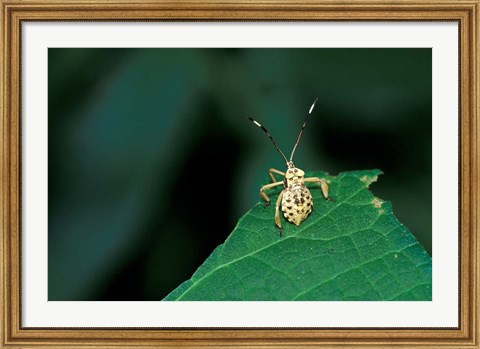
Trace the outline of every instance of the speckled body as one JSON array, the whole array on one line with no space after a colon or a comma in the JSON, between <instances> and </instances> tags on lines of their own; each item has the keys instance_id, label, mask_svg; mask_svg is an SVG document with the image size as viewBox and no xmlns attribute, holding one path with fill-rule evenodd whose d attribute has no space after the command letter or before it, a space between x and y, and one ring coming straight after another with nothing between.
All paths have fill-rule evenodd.
<instances>
[{"instance_id":1,"label":"speckled body","mask_svg":"<svg viewBox=\"0 0 480 349\"><path fill-rule=\"evenodd\" d=\"M294 167L288 169L285 174L284 185L284 192L282 200L281 207L284 217L290 222L298 226L303 220L305 220L312 211L313 207L313 200L310 191L306 188L304 180L304 171Z\"/></svg>"}]
</instances>

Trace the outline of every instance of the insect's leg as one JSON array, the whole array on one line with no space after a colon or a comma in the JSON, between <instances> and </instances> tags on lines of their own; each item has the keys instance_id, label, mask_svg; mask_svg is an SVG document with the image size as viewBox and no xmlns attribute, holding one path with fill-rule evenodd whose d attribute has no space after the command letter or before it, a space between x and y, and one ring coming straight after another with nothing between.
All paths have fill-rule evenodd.
<instances>
[{"instance_id":1,"label":"insect's leg","mask_svg":"<svg viewBox=\"0 0 480 349\"><path fill-rule=\"evenodd\" d=\"M272 180L272 182L276 182L276 178L274 177L273 173L278 174L282 176L285 176L285 173L280 171L273 168L270 168L268 172L269 172L270 177Z\"/></svg>"},{"instance_id":2,"label":"insect's leg","mask_svg":"<svg viewBox=\"0 0 480 349\"><path fill-rule=\"evenodd\" d=\"M282 201L283 193L284 195L284 191L283 189L281 193L280 193L276 202L275 213L275 224L279 230L280 234L280 238L282 235L282 229L280 215L280 206Z\"/></svg>"},{"instance_id":3,"label":"insect's leg","mask_svg":"<svg viewBox=\"0 0 480 349\"><path fill-rule=\"evenodd\" d=\"M328 183L324 180L320 178L316 177L309 177L311 178L306 178L305 177L304 182L309 182L320 183L321 188L324 198L328 200L328 201L332 201L334 199L332 199L328 196L329 186L328 188Z\"/></svg>"},{"instance_id":4,"label":"insect's leg","mask_svg":"<svg viewBox=\"0 0 480 349\"><path fill-rule=\"evenodd\" d=\"M276 186L284 184L283 183L283 181L278 181L280 182L277 182L265 185L261 187L259 194L262 199L266 201L264 207L266 207L270 204L270 200L266 193L265 194L265 190L272 188Z\"/></svg>"}]
</instances>

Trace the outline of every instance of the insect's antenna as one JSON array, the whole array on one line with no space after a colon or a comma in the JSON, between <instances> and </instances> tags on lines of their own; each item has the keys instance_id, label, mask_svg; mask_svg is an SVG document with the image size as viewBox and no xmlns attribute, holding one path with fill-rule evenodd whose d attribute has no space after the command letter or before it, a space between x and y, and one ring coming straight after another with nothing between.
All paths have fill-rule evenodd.
<instances>
[{"instance_id":1,"label":"insect's antenna","mask_svg":"<svg viewBox=\"0 0 480 349\"><path fill-rule=\"evenodd\" d=\"M296 142L293 148L290 159L290 162L292 162L293 157L297 147L299 143L304 129L305 129L308 119L312 112L318 99L317 97L313 103L309 110L308 114L305 119L303 124Z\"/></svg>"},{"instance_id":2,"label":"insect's antenna","mask_svg":"<svg viewBox=\"0 0 480 349\"><path fill-rule=\"evenodd\" d=\"M286 157L282 151L279 148L271 135L266 128L259 123L255 120L250 117L247 118L257 126L263 130L270 139L273 144L277 150L282 156L285 160L286 163L288 163L288 161Z\"/></svg>"}]
</instances>

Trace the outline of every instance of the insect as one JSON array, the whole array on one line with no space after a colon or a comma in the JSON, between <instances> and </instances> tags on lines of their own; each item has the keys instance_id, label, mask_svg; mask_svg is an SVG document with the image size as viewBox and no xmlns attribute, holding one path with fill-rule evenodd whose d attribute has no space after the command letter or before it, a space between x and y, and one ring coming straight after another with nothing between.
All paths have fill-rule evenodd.
<instances>
[{"instance_id":1,"label":"insect","mask_svg":"<svg viewBox=\"0 0 480 349\"><path fill-rule=\"evenodd\" d=\"M327 200L331 200L328 195L329 188L327 182L323 179L316 177L304 178L305 172L294 165L293 161L293 157L307 123L308 119L312 112L318 99L318 97L311 106L305 119L293 149L289 161L279 148L268 130L257 121L250 117L248 119L265 132L277 150L285 160L287 168L285 172L280 171L273 168L268 170L272 183L262 186L259 193L260 196L265 202L264 208L270 204L270 199L265 191L277 186L283 185L283 189L277 198L275 209L275 224L282 237L282 227L280 217L280 205L283 214L286 220L298 226L303 221L307 218L312 211L313 207L313 200L310 192L305 183L310 182L319 183L323 196ZM284 176L283 181L277 181L274 174Z\"/></svg>"}]
</instances>

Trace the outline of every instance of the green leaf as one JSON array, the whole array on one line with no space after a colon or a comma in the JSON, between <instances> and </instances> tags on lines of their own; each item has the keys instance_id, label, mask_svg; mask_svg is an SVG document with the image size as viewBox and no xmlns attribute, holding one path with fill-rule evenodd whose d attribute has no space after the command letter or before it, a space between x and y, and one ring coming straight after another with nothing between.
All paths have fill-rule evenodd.
<instances>
[{"instance_id":1,"label":"green leaf","mask_svg":"<svg viewBox=\"0 0 480 349\"><path fill-rule=\"evenodd\" d=\"M335 201L324 201L319 188L309 184L315 207L311 215L297 227L282 218L283 238L274 226L274 205L264 208L260 202L240 219L235 229L225 242L217 248L191 278L168 295L164 300L215 300L219 301L318 300L431 300L431 258L408 229L397 220L393 213L391 204L376 197L368 190L369 185L376 180L381 171L377 170L343 172L335 178L320 172L306 174L325 178L330 184L330 195ZM282 188L271 191L272 204Z\"/></svg>"}]
</instances>

